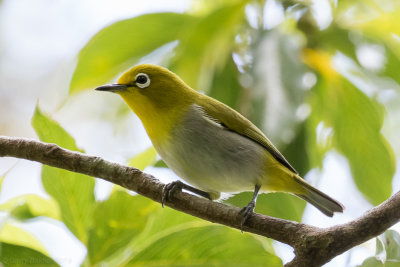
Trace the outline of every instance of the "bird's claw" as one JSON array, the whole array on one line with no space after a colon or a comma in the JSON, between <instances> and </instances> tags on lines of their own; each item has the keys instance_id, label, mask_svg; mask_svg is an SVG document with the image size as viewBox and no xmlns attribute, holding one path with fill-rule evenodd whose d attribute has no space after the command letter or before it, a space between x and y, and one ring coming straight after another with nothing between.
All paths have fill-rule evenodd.
<instances>
[{"instance_id":1,"label":"bird's claw","mask_svg":"<svg viewBox=\"0 0 400 267\"><path fill-rule=\"evenodd\" d=\"M254 213L255 206L255 202L251 201L253 202L248 203L248 205L242 208L239 212L239 213L241 216L241 222L240 227L242 234L243 232L243 227L245 223L250 216L250 215Z\"/></svg>"},{"instance_id":2,"label":"bird's claw","mask_svg":"<svg viewBox=\"0 0 400 267\"><path fill-rule=\"evenodd\" d=\"M162 198L161 203L163 208L164 207L164 203L169 200L173 193L177 191L182 191L183 185L183 183L182 182L178 180L164 185L162 194Z\"/></svg>"}]
</instances>

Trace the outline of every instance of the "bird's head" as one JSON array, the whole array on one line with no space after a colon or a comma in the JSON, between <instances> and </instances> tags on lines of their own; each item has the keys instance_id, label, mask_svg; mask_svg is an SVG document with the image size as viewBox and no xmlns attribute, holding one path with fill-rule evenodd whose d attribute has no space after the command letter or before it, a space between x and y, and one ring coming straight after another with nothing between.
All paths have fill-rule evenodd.
<instances>
[{"instance_id":1,"label":"bird's head","mask_svg":"<svg viewBox=\"0 0 400 267\"><path fill-rule=\"evenodd\" d=\"M147 64L143 64L134 67L125 72L118 80L116 84L112 84L100 86L95 90L103 91L107 91L119 94L142 121L145 124L153 124L160 119L166 120L170 119L182 111L191 104L196 96L196 92L183 82L177 75L165 68L159 66Z\"/></svg>"},{"instance_id":2,"label":"bird's head","mask_svg":"<svg viewBox=\"0 0 400 267\"><path fill-rule=\"evenodd\" d=\"M165 68L159 66L148 64L143 64L134 67L125 72L118 80L116 84L112 84L100 86L95 90L113 92L122 96L129 105L141 102L144 104L149 105L162 109L166 109L175 106L181 102L187 100L187 98L193 91L190 87L183 82L177 75Z\"/></svg>"}]
</instances>

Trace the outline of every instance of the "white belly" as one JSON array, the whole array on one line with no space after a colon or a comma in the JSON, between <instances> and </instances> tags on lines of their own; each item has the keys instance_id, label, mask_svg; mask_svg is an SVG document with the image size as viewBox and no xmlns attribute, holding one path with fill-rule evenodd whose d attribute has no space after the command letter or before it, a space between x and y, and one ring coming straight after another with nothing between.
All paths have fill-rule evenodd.
<instances>
[{"instance_id":1,"label":"white belly","mask_svg":"<svg viewBox=\"0 0 400 267\"><path fill-rule=\"evenodd\" d=\"M264 148L255 142L246 137L240 135L235 132L228 130L205 116L202 110L198 107L194 106L188 114L185 120L184 126L178 129L174 129L170 143L166 146L162 146L154 144L161 157L172 170L182 178L194 186L205 191L214 193L225 192L252 191L255 185L260 181L262 174L262 165L266 157L266 152Z\"/></svg>"}]
</instances>

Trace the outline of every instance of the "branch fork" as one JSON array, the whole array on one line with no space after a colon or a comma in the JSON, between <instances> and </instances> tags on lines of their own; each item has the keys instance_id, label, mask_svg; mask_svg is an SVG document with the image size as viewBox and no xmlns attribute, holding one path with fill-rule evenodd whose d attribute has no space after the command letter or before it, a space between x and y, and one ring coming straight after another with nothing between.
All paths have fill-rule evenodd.
<instances>
[{"instance_id":1,"label":"branch fork","mask_svg":"<svg viewBox=\"0 0 400 267\"><path fill-rule=\"evenodd\" d=\"M252 214L242 228L239 214L240 208L210 201L181 191L175 191L171 202L166 200L165 205L188 214L213 222L273 239L289 245L294 248L295 258L284 266L290 267L297 266L320 266L353 247L366 241L382 233L400 220L400 191L386 201L369 211L359 218L347 223L323 229L304 224L259 214ZM0 157L14 157L39 162L54 167L59 168L100 178L136 192L139 194L161 203L164 185L151 175L144 173L137 169L110 162L101 158L67 150L53 144L44 143L31 139L0 136Z\"/></svg>"}]
</instances>

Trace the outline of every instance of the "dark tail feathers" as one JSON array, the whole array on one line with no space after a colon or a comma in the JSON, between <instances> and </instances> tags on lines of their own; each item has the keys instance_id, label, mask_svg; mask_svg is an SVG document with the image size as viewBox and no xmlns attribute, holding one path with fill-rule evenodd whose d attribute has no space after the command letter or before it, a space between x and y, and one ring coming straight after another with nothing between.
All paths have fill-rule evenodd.
<instances>
[{"instance_id":1,"label":"dark tail feathers","mask_svg":"<svg viewBox=\"0 0 400 267\"><path fill-rule=\"evenodd\" d=\"M303 194L295 194L299 197L305 200L314 206L327 216L332 217L334 212L343 212L344 208L342 204L330 197L326 194L313 187L300 178L301 179L294 179L298 182L302 184L304 189L305 189L305 193Z\"/></svg>"}]
</instances>

